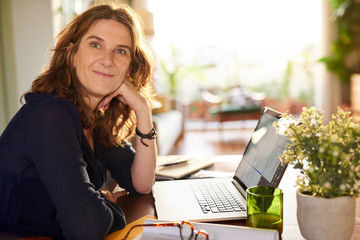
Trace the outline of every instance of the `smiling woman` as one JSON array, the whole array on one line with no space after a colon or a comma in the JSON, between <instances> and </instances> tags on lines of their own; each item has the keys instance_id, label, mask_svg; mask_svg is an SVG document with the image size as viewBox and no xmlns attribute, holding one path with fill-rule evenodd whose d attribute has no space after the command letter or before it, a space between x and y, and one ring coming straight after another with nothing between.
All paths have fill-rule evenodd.
<instances>
[{"instance_id":1,"label":"smiling woman","mask_svg":"<svg viewBox=\"0 0 360 240\"><path fill-rule=\"evenodd\" d=\"M8 125L0 138L0 213L0 230L23 236L42 236L57 239L103 239L108 234L124 227L126 223L123 212L115 203L118 198L128 193L150 193L153 184L156 156L155 131L152 124L151 111L151 86L152 62L139 21L132 9L124 5L113 7L101 5L91 8L78 16L61 31L49 67L34 81L30 92L24 94L25 103ZM101 191L104 185L107 169L124 191L112 193ZM136 150L126 140L136 133L141 136L136 136ZM97 114L100 108L103 114Z\"/></svg>"},{"instance_id":2,"label":"smiling woman","mask_svg":"<svg viewBox=\"0 0 360 240\"><path fill-rule=\"evenodd\" d=\"M109 94L119 88L123 81L130 76L129 69L131 58L131 38L129 30L126 26L114 20L99 20L82 38L80 42L78 51L74 55L74 66L78 78L85 91L88 96L88 104L94 112L98 104L104 96Z\"/></svg>"}]
</instances>

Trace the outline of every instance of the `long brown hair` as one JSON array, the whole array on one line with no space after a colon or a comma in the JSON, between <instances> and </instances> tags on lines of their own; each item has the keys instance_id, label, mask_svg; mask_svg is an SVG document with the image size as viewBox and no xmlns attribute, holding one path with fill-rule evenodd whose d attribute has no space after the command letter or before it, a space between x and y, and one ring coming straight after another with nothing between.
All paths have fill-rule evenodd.
<instances>
[{"instance_id":1,"label":"long brown hair","mask_svg":"<svg viewBox=\"0 0 360 240\"><path fill-rule=\"evenodd\" d=\"M81 118L82 124L84 129L94 127L94 136L99 142L108 147L121 145L129 138L133 135L136 124L136 119L135 114L129 107L115 98L111 101L109 108L103 116L98 119L95 115L85 103L84 97L87 97L79 81L72 63L74 55L78 50L81 39L93 25L97 21L103 19L112 19L125 25L130 31L132 42L130 70L130 75L133 79L139 91L147 100L151 105L151 98L153 94L151 83L152 69L152 55L146 44L141 21L132 9L126 5L119 5L115 6L105 5L98 5L91 8L76 17L59 33L56 46L53 50L54 53L50 61L49 66L40 76L35 79L32 85L31 91L39 93L51 93L61 97L64 97L72 101L78 110ZM71 49L68 45L72 44Z\"/></svg>"}]
</instances>

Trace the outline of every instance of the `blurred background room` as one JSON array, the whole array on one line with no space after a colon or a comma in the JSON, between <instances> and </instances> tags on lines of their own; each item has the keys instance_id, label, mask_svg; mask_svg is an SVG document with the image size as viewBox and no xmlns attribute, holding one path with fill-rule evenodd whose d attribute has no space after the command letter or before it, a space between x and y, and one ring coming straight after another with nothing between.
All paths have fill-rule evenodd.
<instances>
[{"instance_id":1,"label":"blurred background room","mask_svg":"<svg viewBox=\"0 0 360 240\"><path fill-rule=\"evenodd\" d=\"M341 65L332 58L322 58L334 54L334 41L338 40L340 31L337 20L348 13L352 1L308 0L169 0L29 0L0 0L0 134L21 105L19 101L21 95L30 88L32 82L50 58L57 34L73 18L94 3L124 3L132 6L144 22L144 31L155 58L153 82L157 95L153 113L154 123L159 132L158 143L160 155L179 154L242 154L262 108L268 106L281 112L288 111L295 115L300 114L303 106L315 106L325 111L327 118L336 110L337 106L356 112L349 76L341 77L336 70ZM348 34L346 39L351 42L355 37ZM336 55L338 60L345 61L345 57Z\"/></svg>"}]
</instances>

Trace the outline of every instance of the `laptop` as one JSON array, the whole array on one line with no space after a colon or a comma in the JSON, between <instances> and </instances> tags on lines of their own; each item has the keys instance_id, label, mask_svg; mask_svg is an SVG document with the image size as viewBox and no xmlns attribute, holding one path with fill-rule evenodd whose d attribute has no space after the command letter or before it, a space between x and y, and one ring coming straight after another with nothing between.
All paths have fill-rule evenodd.
<instances>
[{"instance_id":1,"label":"laptop","mask_svg":"<svg viewBox=\"0 0 360 240\"><path fill-rule=\"evenodd\" d=\"M280 163L279 154L282 154L289 142L288 138L280 133L277 133L272 122L277 121L282 129L286 128L286 123L281 118L281 113L267 107L265 107L252 134L251 138L242 156L242 158L233 177L197 179L190 179L167 181L156 181L153 187L153 193L158 219L163 220L187 220L197 222L204 222L221 221L237 219L245 219L247 215L246 206L246 189L253 186L278 186L286 169L287 165Z\"/></svg>"}]
</instances>

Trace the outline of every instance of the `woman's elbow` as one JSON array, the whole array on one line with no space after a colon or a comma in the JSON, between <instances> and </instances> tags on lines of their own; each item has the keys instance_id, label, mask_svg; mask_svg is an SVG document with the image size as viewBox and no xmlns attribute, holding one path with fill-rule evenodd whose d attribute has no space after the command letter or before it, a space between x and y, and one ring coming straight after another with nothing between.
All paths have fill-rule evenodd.
<instances>
[{"instance_id":1,"label":"woman's elbow","mask_svg":"<svg viewBox=\"0 0 360 240\"><path fill-rule=\"evenodd\" d=\"M136 187L136 191L141 194L150 194L152 192L153 182L150 184L143 184Z\"/></svg>"}]
</instances>

